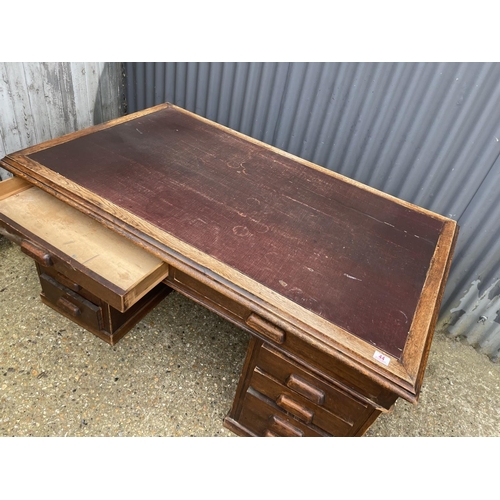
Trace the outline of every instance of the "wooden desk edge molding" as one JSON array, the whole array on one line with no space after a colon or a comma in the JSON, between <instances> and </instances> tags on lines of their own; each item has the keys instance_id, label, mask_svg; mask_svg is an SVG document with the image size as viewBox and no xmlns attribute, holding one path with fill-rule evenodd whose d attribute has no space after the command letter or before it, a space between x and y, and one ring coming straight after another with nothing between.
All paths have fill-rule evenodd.
<instances>
[{"instance_id":1,"label":"wooden desk edge molding","mask_svg":"<svg viewBox=\"0 0 500 500\"><path fill-rule=\"evenodd\" d=\"M278 377L260 373L271 345L277 363L307 371L298 378L317 377L373 409L356 424L331 428L325 435L361 435L381 411L388 410L399 396L415 404L418 399L434 330L458 232L456 222L335 173L167 103L10 154L0 161L1 166L15 175L8 197L27 188L22 179L76 210L165 263L165 272L154 275L165 283L251 333L253 337L233 407L225 424L240 435L281 435L276 430L279 426L285 435L324 435L326 423L315 427L314 410L294 400L287 391L274 399L256 390L253 385L277 383ZM306 415L309 422L293 432L288 428ZM256 430L247 422L261 418L264 423ZM262 186L267 175L270 185ZM325 421L320 410L319 422Z\"/></svg>"}]
</instances>

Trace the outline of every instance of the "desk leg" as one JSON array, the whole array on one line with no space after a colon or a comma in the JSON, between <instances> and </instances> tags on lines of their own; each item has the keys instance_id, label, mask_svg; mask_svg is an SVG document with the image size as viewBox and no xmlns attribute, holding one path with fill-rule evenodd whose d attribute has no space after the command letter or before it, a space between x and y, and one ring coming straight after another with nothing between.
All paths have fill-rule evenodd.
<instances>
[{"instance_id":1,"label":"desk leg","mask_svg":"<svg viewBox=\"0 0 500 500\"><path fill-rule=\"evenodd\" d=\"M242 371L231 410L224 420L224 426L239 436L256 436L247 429L241 426L238 421L242 408L245 395L249 387L251 377L255 363L255 359L258 354L258 347L263 343L252 336L250 341Z\"/></svg>"}]
</instances>

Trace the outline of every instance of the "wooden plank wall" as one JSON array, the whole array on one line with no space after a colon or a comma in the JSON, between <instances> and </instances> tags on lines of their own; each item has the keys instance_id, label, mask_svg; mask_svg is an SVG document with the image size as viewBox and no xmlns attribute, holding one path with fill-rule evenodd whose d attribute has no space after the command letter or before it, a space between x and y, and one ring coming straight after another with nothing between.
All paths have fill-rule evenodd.
<instances>
[{"instance_id":1,"label":"wooden plank wall","mask_svg":"<svg viewBox=\"0 0 500 500\"><path fill-rule=\"evenodd\" d=\"M89 126L116 118L122 114L121 106L122 98L122 76L121 63L97 62L0 62L0 158L15 151ZM8 175L6 171L0 168L0 178L4 178Z\"/></svg>"}]
</instances>

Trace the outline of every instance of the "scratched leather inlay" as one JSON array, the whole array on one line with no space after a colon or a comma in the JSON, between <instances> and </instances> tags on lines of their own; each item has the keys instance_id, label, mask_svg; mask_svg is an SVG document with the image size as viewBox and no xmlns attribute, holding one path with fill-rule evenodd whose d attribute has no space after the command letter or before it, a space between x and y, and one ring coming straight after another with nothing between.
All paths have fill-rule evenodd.
<instances>
[{"instance_id":1,"label":"scratched leather inlay","mask_svg":"<svg viewBox=\"0 0 500 500\"><path fill-rule=\"evenodd\" d=\"M237 137L170 107L30 155L34 160L132 213L183 240L344 329L398 358L403 350L436 243L442 228L442 222L409 209Z\"/></svg>"}]
</instances>

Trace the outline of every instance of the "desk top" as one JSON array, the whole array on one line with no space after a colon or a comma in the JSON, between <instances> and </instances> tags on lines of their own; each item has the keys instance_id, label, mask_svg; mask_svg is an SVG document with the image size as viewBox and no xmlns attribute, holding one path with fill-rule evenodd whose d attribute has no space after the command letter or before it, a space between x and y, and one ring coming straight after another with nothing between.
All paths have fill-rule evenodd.
<instances>
[{"instance_id":1,"label":"desk top","mask_svg":"<svg viewBox=\"0 0 500 500\"><path fill-rule=\"evenodd\" d=\"M98 212L103 212L158 240L239 287L285 310L323 333L332 329L345 339L347 333L389 355L405 366L404 351L410 349L409 338L417 338L421 358L428 342L413 330L428 328L437 312L457 230L456 222L375 190L242 135L176 107L166 104L34 147L4 159L6 168L40 183L47 189L90 202ZM356 340L349 348L356 350L361 344Z\"/></svg>"}]
</instances>

